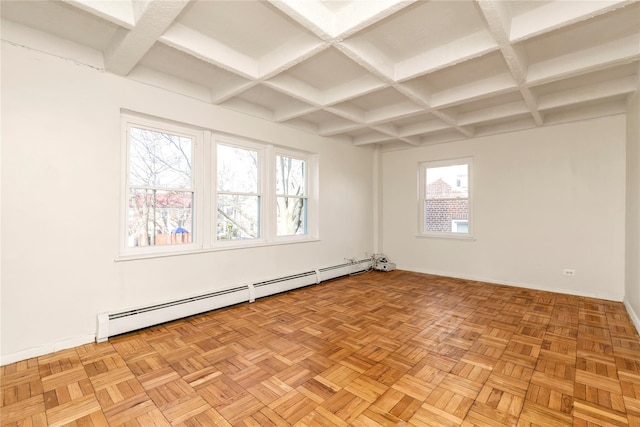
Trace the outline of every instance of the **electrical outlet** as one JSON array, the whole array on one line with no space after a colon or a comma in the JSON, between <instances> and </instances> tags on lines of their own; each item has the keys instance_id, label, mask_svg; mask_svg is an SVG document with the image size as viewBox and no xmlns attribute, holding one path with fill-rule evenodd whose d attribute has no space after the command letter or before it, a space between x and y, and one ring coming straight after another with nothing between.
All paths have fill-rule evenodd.
<instances>
[{"instance_id":1,"label":"electrical outlet","mask_svg":"<svg viewBox=\"0 0 640 427\"><path fill-rule=\"evenodd\" d=\"M574 276L576 275L576 271L573 269L564 269L563 271L564 275L569 276Z\"/></svg>"}]
</instances>

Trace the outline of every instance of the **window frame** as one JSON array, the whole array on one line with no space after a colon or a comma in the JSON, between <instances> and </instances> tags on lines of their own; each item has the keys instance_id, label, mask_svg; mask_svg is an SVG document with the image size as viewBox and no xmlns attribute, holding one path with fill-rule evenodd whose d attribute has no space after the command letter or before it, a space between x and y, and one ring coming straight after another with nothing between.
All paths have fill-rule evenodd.
<instances>
[{"instance_id":1,"label":"window frame","mask_svg":"<svg viewBox=\"0 0 640 427\"><path fill-rule=\"evenodd\" d=\"M122 205L120 219L120 252L122 256L142 254L177 253L198 249L203 226L202 221L202 178L201 174L202 142L203 137L202 132L190 127L178 125L171 123L159 123L158 121L133 115L122 114L122 171L121 178L123 182L121 186L123 193L121 197ZM130 131L131 127L190 138L192 142L191 174L193 197L192 205L193 227L191 234L192 242L185 244L142 246L129 247L128 242L128 224L130 185L129 179L130 167Z\"/></svg>"},{"instance_id":2,"label":"window frame","mask_svg":"<svg viewBox=\"0 0 640 427\"><path fill-rule=\"evenodd\" d=\"M316 217L317 213L317 155L292 150L279 147L274 147L272 157L271 155L273 177L271 177L271 186L273 190L273 196L270 201L269 212L272 217L270 221L270 227L271 237L274 242L293 242L318 238L318 229ZM306 233L298 235L283 235L279 236L277 233L277 198L284 196L277 193L276 161L278 156L287 157L294 159L305 161L306 168L304 177L305 183L306 215ZM296 196L287 196L290 197L298 197Z\"/></svg>"},{"instance_id":3,"label":"window frame","mask_svg":"<svg viewBox=\"0 0 640 427\"><path fill-rule=\"evenodd\" d=\"M474 239L473 194L475 190L473 180L473 157L464 157L420 162L418 165L418 203L417 237L431 237L461 239ZM427 180L427 169L454 166L458 165L467 165L468 176L467 189L468 194L466 198L453 198L449 200L467 200L468 206L468 219L468 231L465 233L451 231L447 232L443 231L426 231L426 224Z\"/></svg>"},{"instance_id":4,"label":"window frame","mask_svg":"<svg viewBox=\"0 0 640 427\"><path fill-rule=\"evenodd\" d=\"M114 261L122 261L216 251L315 241L319 240L318 204L318 155L305 151L283 147L261 141L150 116L122 111L121 116L121 154L119 228L118 255ZM131 127L188 137L193 141L192 154L193 222L192 239L191 243L154 246L128 246L128 238L130 142L130 131ZM258 151L260 157L258 185L260 193L260 237L256 239L217 240L217 199L218 195L217 174L217 144ZM276 155L282 155L306 161L307 234L288 236L277 236L276 221Z\"/></svg>"},{"instance_id":5,"label":"window frame","mask_svg":"<svg viewBox=\"0 0 640 427\"><path fill-rule=\"evenodd\" d=\"M263 245L268 242L267 236L265 232L265 214L267 203L266 187L264 183L268 182L266 167L266 162L268 146L250 141L224 135L220 135L212 134L210 163L211 165L211 199L210 226L211 232L210 241L212 247L226 248L235 247L246 247ZM248 239L218 240L217 235L218 196L217 169L217 148L221 145L259 152L258 170L258 178L257 189L260 201L259 206L259 237L255 239ZM223 191L224 194L229 194L230 192Z\"/></svg>"}]
</instances>

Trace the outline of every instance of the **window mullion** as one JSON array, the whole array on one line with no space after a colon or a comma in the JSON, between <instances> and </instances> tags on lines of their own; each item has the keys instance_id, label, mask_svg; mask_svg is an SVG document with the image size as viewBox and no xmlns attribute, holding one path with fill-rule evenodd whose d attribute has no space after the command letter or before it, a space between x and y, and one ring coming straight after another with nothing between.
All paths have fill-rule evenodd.
<instances>
[{"instance_id":1,"label":"window mullion","mask_svg":"<svg viewBox=\"0 0 640 427\"><path fill-rule=\"evenodd\" d=\"M261 188L263 193L262 202L262 220L261 224L265 240L270 242L276 237L276 217L275 213L276 199L275 193L276 188L275 165L275 151L273 145L268 145L265 150Z\"/></svg>"}]
</instances>

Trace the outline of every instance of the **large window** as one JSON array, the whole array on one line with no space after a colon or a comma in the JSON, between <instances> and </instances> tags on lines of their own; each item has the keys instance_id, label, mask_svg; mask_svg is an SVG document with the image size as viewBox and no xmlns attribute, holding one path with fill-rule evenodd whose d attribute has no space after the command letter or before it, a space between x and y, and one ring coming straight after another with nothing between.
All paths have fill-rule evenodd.
<instances>
[{"instance_id":1,"label":"large window","mask_svg":"<svg viewBox=\"0 0 640 427\"><path fill-rule=\"evenodd\" d=\"M472 158L467 158L428 162L421 163L419 167L419 189L420 193L419 208L419 235L449 237L470 237L472 233L471 175L472 169Z\"/></svg>"},{"instance_id":2,"label":"large window","mask_svg":"<svg viewBox=\"0 0 640 427\"><path fill-rule=\"evenodd\" d=\"M317 239L317 197L315 175L316 155L284 149L267 144L227 135L218 135L212 132L129 115L123 115L124 162L125 178L121 252L122 256L150 255L157 253L209 250Z\"/></svg>"}]
</instances>

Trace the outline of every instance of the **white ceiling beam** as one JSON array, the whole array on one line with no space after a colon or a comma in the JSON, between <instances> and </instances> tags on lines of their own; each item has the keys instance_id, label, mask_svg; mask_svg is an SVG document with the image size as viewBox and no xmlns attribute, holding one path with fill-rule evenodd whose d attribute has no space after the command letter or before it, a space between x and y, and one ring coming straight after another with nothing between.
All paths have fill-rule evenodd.
<instances>
[{"instance_id":1,"label":"white ceiling beam","mask_svg":"<svg viewBox=\"0 0 640 427\"><path fill-rule=\"evenodd\" d=\"M432 133L438 131L452 128L452 126L443 122L443 121L435 119L410 125L404 126L400 129L399 134L402 138L428 133Z\"/></svg>"},{"instance_id":2,"label":"white ceiling beam","mask_svg":"<svg viewBox=\"0 0 640 427\"><path fill-rule=\"evenodd\" d=\"M525 113L526 114L519 117L515 116L509 120L480 124L476 127L476 136L493 135L491 134L517 131L536 127L536 125L529 114Z\"/></svg>"},{"instance_id":3,"label":"white ceiling beam","mask_svg":"<svg viewBox=\"0 0 640 427\"><path fill-rule=\"evenodd\" d=\"M248 79L254 79L258 78L259 72L259 67L257 62L251 58L238 52L224 44L201 33L179 23L175 23L160 37L160 41L176 49L189 54L204 61L215 65L220 68L239 75Z\"/></svg>"},{"instance_id":4,"label":"white ceiling beam","mask_svg":"<svg viewBox=\"0 0 640 427\"><path fill-rule=\"evenodd\" d=\"M322 39L327 41L333 39L335 17L333 13L324 6L320 0L309 0L305 1L295 0L269 0L270 3L277 8L304 27Z\"/></svg>"},{"instance_id":5,"label":"white ceiling beam","mask_svg":"<svg viewBox=\"0 0 640 427\"><path fill-rule=\"evenodd\" d=\"M455 128L457 131L470 138L475 136L475 129L468 126L455 126Z\"/></svg>"},{"instance_id":6,"label":"white ceiling beam","mask_svg":"<svg viewBox=\"0 0 640 427\"><path fill-rule=\"evenodd\" d=\"M520 87L520 91L523 98L537 126L542 126L544 123L544 119L541 113L540 113L536 97L533 93L530 88L526 87Z\"/></svg>"},{"instance_id":7,"label":"white ceiling beam","mask_svg":"<svg viewBox=\"0 0 640 427\"><path fill-rule=\"evenodd\" d=\"M326 111L328 111L339 116L357 123L364 124L366 118L365 111L352 104L344 103L337 106L326 108Z\"/></svg>"},{"instance_id":8,"label":"white ceiling beam","mask_svg":"<svg viewBox=\"0 0 640 427\"><path fill-rule=\"evenodd\" d=\"M362 76L355 80L346 82L326 90L322 101L324 105L332 105L347 101L351 99L369 94L385 87L385 83L368 74Z\"/></svg>"},{"instance_id":9,"label":"white ceiling beam","mask_svg":"<svg viewBox=\"0 0 640 427\"><path fill-rule=\"evenodd\" d=\"M612 81L608 81L597 84L593 84L579 88L550 93L539 97L539 109L546 110L566 106L584 103L591 101L632 93L638 90L638 76L635 75Z\"/></svg>"},{"instance_id":10,"label":"white ceiling beam","mask_svg":"<svg viewBox=\"0 0 640 427\"><path fill-rule=\"evenodd\" d=\"M516 91L517 87L512 77L507 73L497 75L479 80L434 93L431 98L431 104L433 108L445 108L462 103L465 103L503 93Z\"/></svg>"},{"instance_id":11,"label":"white ceiling beam","mask_svg":"<svg viewBox=\"0 0 640 427\"><path fill-rule=\"evenodd\" d=\"M395 65L393 72L393 79L399 82L406 81L448 67L485 55L498 49L498 47L495 41L487 31L478 31L474 33L423 53L414 57L402 61Z\"/></svg>"},{"instance_id":12,"label":"white ceiling beam","mask_svg":"<svg viewBox=\"0 0 640 427\"><path fill-rule=\"evenodd\" d=\"M631 36L558 57L530 65L528 70L527 81L528 86L539 85L568 77L636 61L640 58L640 36L636 34Z\"/></svg>"},{"instance_id":13,"label":"white ceiling beam","mask_svg":"<svg viewBox=\"0 0 640 427\"><path fill-rule=\"evenodd\" d=\"M367 123L371 124L384 123L396 118L411 115L423 111L423 109L412 102L408 100L407 101L382 107L368 112L366 117Z\"/></svg>"},{"instance_id":14,"label":"white ceiling beam","mask_svg":"<svg viewBox=\"0 0 640 427\"><path fill-rule=\"evenodd\" d=\"M421 146L431 145L460 140L465 139L466 135L462 133L457 129L452 129L451 132L442 133L438 133L431 135L426 135L421 138Z\"/></svg>"},{"instance_id":15,"label":"white ceiling beam","mask_svg":"<svg viewBox=\"0 0 640 427\"><path fill-rule=\"evenodd\" d=\"M432 114L448 125L452 128L461 133L467 137L473 137L474 133L472 129L469 129L463 126L458 125L457 120L457 116L438 110L433 110Z\"/></svg>"},{"instance_id":16,"label":"white ceiling beam","mask_svg":"<svg viewBox=\"0 0 640 427\"><path fill-rule=\"evenodd\" d=\"M407 84L400 84L394 85L394 88L411 100L417 104L422 106L425 108L430 108L431 97L432 95L428 88L423 84L411 84L415 82L410 82Z\"/></svg>"},{"instance_id":17,"label":"white ceiling beam","mask_svg":"<svg viewBox=\"0 0 640 427\"><path fill-rule=\"evenodd\" d=\"M383 134L394 137L394 138L398 137L398 134L396 126L391 123L386 123L382 124L379 124L371 127L373 129Z\"/></svg>"},{"instance_id":18,"label":"white ceiling beam","mask_svg":"<svg viewBox=\"0 0 640 427\"><path fill-rule=\"evenodd\" d=\"M350 1L347 6L336 13L332 35L334 38L343 39L397 12L418 0L377 0L375 1ZM297 3L305 3L298 0Z\"/></svg>"},{"instance_id":19,"label":"white ceiling beam","mask_svg":"<svg viewBox=\"0 0 640 427\"><path fill-rule=\"evenodd\" d=\"M511 45L508 34L511 23L511 17L505 3L500 1L490 0L478 0L478 6L486 21L490 32L498 45L504 59L507 64L513 78L520 89L530 113L539 127L543 124L543 119L537 108L535 98L525 86L527 73L527 64L525 52L521 49Z\"/></svg>"},{"instance_id":20,"label":"white ceiling beam","mask_svg":"<svg viewBox=\"0 0 640 427\"><path fill-rule=\"evenodd\" d=\"M336 43L335 47L352 60L376 76L388 83L394 83L394 68L392 62L386 56L382 54L371 44L354 41Z\"/></svg>"},{"instance_id":21,"label":"white ceiling beam","mask_svg":"<svg viewBox=\"0 0 640 427\"><path fill-rule=\"evenodd\" d=\"M317 107L322 107L322 93L316 88L311 86L306 83L286 74L281 74L271 79L263 82L264 85L295 98L306 102Z\"/></svg>"},{"instance_id":22,"label":"white ceiling beam","mask_svg":"<svg viewBox=\"0 0 640 427\"><path fill-rule=\"evenodd\" d=\"M274 119L274 112L270 109L258 104L236 97L229 100L219 105L245 114L249 114L266 120L273 121Z\"/></svg>"},{"instance_id":23,"label":"white ceiling beam","mask_svg":"<svg viewBox=\"0 0 640 427\"><path fill-rule=\"evenodd\" d=\"M261 79L266 79L275 76L316 55L329 47L328 43L324 42L307 40L308 41L295 40L282 46L266 55L258 61L259 71Z\"/></svg>"},{"instance_id":24,"label":"white ceiling beam","mask_svg":"<svg viewBox=\"0 0 640 427\"><path fill-rule=\"evenodd\" d=\"M104 52L106 70L119 75L127 75L143 57L158 39L173 22L188 3L188 0L150 0L146 3L146 7L136 22L135 26L132 30L119 29Z\"/></svg>"},{"instance_id":25,"label":"white ceiling beam","mask_svg":"<svg viewBox=\"0 0 640 427\"><path fill-rule=\"evenodd\" d=\"M368 123L370 125L374 125L386 123L388 122L393 123L393 122L418 116L426 114L424 108L414 105L413 108L408 108L401 112L395 110L393 115L388 115L384 117L380 117L374 120L369 120Z\"/></svg>"},{"instance_id":26,"label":"white ceiling beam","mask_svg":"<svg viewBox=\"0 0 640 427\"><path fill-rule=\"evenodd\" d=\"M397 137L385 135L386 134L379 135L372 132L372 133L355 137L353 140L353 145L358 146L383 143L391 141L397 139Z\"/></svg>"},{"instance_id":27,"label":"white ceiling beam","mask_svg":"<svg viewBox=\"0 0 640 427\"><path fill-rule=\"evenodd\" d=\"M139 16L139 11L134 9L139 2L135 2L131 0L114 1L104 0L62 0L67 4L71 5L91 14L128 29L133 29Z\"/></svg>"},{"instance_id":28,"label":"white ceiling beam","mask_svg":"<svg viewBox=\"0 0 640 427\"><path fill-rule=\"evenodd\" d=\"M545 112L545 120L546 124L564 123L569 121L582 120L600 117L608 115L623 114L627 112L627 103L626 99L615 99L610 102L598 103L591 105L585 105L578 108L561 108L556 111L552 110Z\"/></svg>"},{"instance_id":29,"label":"white ceiling beam","mask_svg":"<svg viewBox=\"0 0 640 427\"><path fill-rule=\"evenodd\" d=\"M577 22L593 18L599 15L634 2L634 0L590 1L568 1L561 0L550 2L543 6L534 9L522 15L513 17L510 28L510 41L513 43L555 30Z\"/></svg>"},{"instance_id":30,"label":"white ceiling beam","mask_svg":"<svg viewBox=\"0 0 640 427\"><path fill-rule=\"evenodd\" d=\"M244 81L243 83L224 86L219 86L214 89L211 89L211 95L212 103L217 104L223 103L229 99L238 95L244 92L257 85L257 82L251 81Z\"/></svg>"},{"instance_id":31,"label":"white ceiling beam","mask_svg":"<svg viewBox=\"0 0 640 427\"><path fill-rule=\"evenodd\" d=\"M300 106L301 102L292 103L292 102L278 107L274 113L274 118L276 122L282 122L294 119L308 114L318 110L318 108L314 106L310 105L304 106Z\"/></svg>"},{"instance_id":32,"label":"white ceiling beam","mask_svg":"<svg viewBox=\"0 0 640 427\"><path fill-rule=\"evenodd\" d=\"M403 137L399 138L399 140L408 144L412 146L419 146L421 142L421 138L418 136L410 136L406 137Z\"/></svg>"},{"instance_id":33,"label":"white ceiling beam","mask_svg":"<svg viewBox=\"0 0 640 427\"><path fill-rule=\"evenodd\" d=\"M167 89L172 92L179 93L188 97L209 103L213 102L212 94L210 88L202 85L187 81L179 77L161 72L143 65L136 67L129 73L127 77L135 81L143 82L147 85Z\"/></svg>"},{"instance_id":34,"label":"white ceiling beam","mask_svg":"<svg viewBox=\"0 0 640 427\"><path fill-rule=\"evenodd\" d=\"M362 124L349 121L348 123L330 123L322 125L319 130L319 135L328 137L353 131L364 128ZM327 112L329 112L333 114L332 110Z\"/></svg>"},{"instance_id":35,"label":"white ceiling beam","mask_svg":"<svg viewBox=\"0 0 640 427\"><path fill-rule=\"evenodd\" d=\"M522 101L515 101L510 103L509 103L473 111L458 114L458 124L464 126L489 121L516 116L529 113L529 107Z\"/></svg>"}]
</instances>

